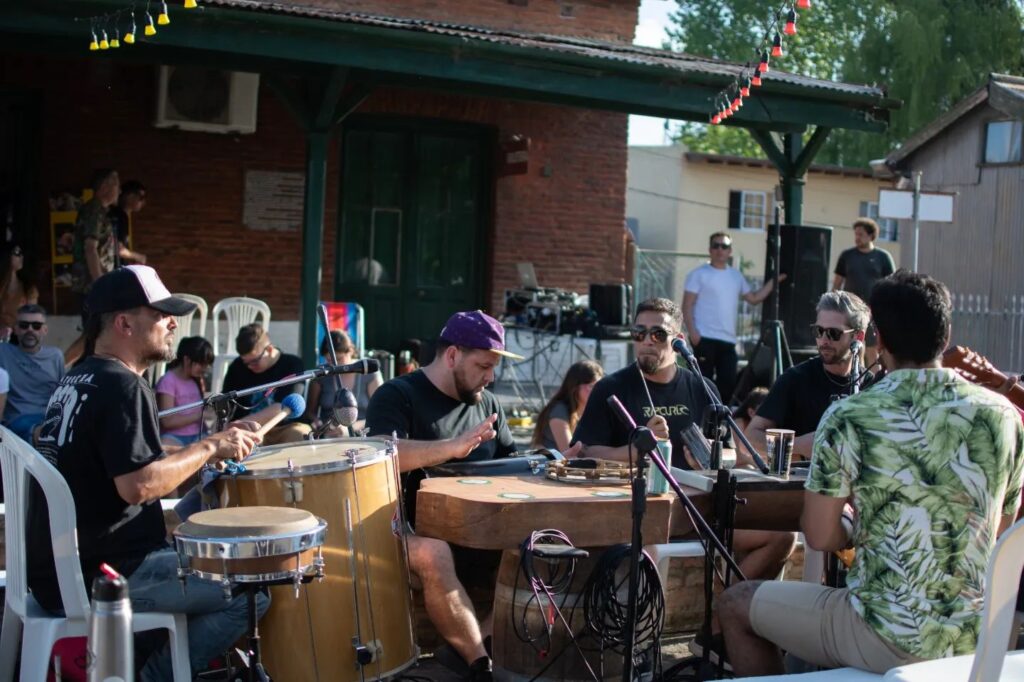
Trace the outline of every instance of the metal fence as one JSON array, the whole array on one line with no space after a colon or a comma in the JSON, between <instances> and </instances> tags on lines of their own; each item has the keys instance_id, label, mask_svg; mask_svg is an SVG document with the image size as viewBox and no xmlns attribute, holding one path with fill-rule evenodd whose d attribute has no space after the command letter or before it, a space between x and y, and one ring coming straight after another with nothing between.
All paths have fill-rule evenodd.
<instances>
[{"instance_id":1,"label":"metal fence","mask_svg":"<svg viewBox=\"0 0 1024 682\"><path fill-rule=\"evenodd\" d=\"M1024 295L1012 295L1002 299L1002 307L993 307L988 295L958 293L952 295L953 310L952 333L952 344L970 347L986 356L993 365L1007 372L1020 373L1024 370Z\"/></svg>"},{"instance_id":2,"label":"metal fence","mask_svg":"<svg viewBox=\"0 0 1024 682\"><path fill-rule=\"evenodd\" d=\"M681 305L686 274L708 260L707 254L675 252L658 250L636 249L634 295L636 302L655 297L667 298ZM741 301L738 318L737 329L741 353L745 354L757 341L760 334L761 313L762 305L753 306ZM755 289L761 286L762 278L746 277Z\"/></svg>"}]
</instances>

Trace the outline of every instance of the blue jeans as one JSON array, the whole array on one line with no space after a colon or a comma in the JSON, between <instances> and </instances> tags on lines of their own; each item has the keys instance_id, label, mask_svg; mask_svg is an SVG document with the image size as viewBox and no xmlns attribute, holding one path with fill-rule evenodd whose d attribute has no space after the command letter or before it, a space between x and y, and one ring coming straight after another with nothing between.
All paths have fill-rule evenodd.
<instances>
[{"instance_id":1,"label":"blue jeans","mask_svg":"<svg viewBox=\"0 0 1024 682\"><path fill-rule=\"evenodd\" d=\"M150 553L128 579L133 611L154 611L187 614L189 655L193 676L206 669L210 660L224 653L247 631L247 599L244 594L225 600L223 588L218 583L189 576L182 592L182 584L177 575L179 560L175 550L167 549ZM140 678L144 682L171 682L173 678L169 648L166 644L162 649L150 656L143 667ZM256 602L258 615L262 617L269 606L269 597L259 592Z\"/></svg>"},{"instance_id":2,"label":"blue jeans","mask_svg":"<svg viewBox=\"0 0 1024 682\"><path fill-rule=\"evenodd\" d=\"M33 429L37 426L44 420L45 416L42 412L34 414L24 414L14 419L8 424L8 428L25 441L30 444L34 445L33 440Z\"/></svg>"}]
</instances>

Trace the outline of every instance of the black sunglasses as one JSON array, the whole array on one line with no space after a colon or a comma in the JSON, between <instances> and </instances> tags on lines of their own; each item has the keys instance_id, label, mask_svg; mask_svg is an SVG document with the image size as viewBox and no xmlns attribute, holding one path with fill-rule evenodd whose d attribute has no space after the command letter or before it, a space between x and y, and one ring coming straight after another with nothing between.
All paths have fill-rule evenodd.
<instances>
[{"instance_id":1,"label":"black sunglasses","mask_svg":"<svg viewBox=\"0 0 1024 682\"><path fill-rule=\"evenodd\" d=\"M665 343L670 335L669 331L659 326L648 328L638 325L631 328L630 332L633 340L637 342L643 342L649 333L655 343Z\"/></svg>"},{"instance_id":2,"label":"black sunglasses","mask_svg":"<svg viewBox=\"0 0 1024 682\"><path fill-rule=\"evenodd\" d=\"M840 340L843 335L857 331L853 329L844 329L823 327L812 323L811 329L816 339L825 336L831 341L836 342Z\"/></svg>"},{"instance_id":3,"label":"black sunglasses","mask_svg":"<svg viewBox=\"0 0 1024 682\"><path fill-rule=\"evenodd\" d=\"M36 321L18 321L17 324L19 329L26 330L30 328L37 331L41 330L45 323Z\"/></svg>"},{"instance_id":4,"label":"black sunglasses","mask_svg":"<svg viewBox=\"0 0 1024 682\"><path fill-rule=\"evenodd\" d=\"M726 250L731 248L731 243L723 242L713 242L710 246L711 249L719 249Z\"/></svg>"}]
</instances>

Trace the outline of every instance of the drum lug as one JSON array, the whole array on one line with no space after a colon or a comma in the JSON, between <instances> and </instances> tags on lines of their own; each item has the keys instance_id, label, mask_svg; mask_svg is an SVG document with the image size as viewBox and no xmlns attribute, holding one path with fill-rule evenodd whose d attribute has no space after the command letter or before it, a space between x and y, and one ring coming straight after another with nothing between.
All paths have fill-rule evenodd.
<instances>
[{"instance_id":1,"label":"drum lug","mask_svg":"<svg viewBox=\"0 0 1024 682\"><path fill-rule=\"evenodd\" d=\"M282 481L284 501L289 504L295 504L303 501L303 484L301 480L287 479Z\"/></svg>"},{"instance_id":2,"label":"drum lug","mask_svg":"<svg viewBox=\"0 0 1024 682\"><path fill-rule=\"evenodd\" d=\"M366 644L360 644L357 638L353 638L352 642L356 655L356 663L360 666L365 666L375 662L382 653L382 646L379 640L374 640Z\"/></svg>"},{"instance_id":3,"label":"drum lug","mask_svg":"<svg viewBox=\"0 0 1024 682\"><path fill-rule=\"evenodd\" d=\"M345 454L348 459L350 463L354 465L357 460L359 454L359 450L353 448L346 451Z\"/></svg>"}]
</instances>

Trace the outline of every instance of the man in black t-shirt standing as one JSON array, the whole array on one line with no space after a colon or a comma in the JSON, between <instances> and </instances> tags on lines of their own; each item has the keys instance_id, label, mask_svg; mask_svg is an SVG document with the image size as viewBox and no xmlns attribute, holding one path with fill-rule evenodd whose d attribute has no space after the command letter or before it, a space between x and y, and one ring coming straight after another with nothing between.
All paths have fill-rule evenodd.
<instances>
[{"instance_id":1,"label":"man in black t-shirt standing","mask_svg":"<svg viewBox=\"0 0 1024 682\"><path fill-rule=\"evenodd\" d=\"M823 414L832 402L852 393L854 377L851 376L853 357L851 346L854 341L863 341L870 318L870 311L864 302L854 294L841 291L831 291L822 295L817 305L817 317L813 330L819 355L789 369L778 378L745 431L752 445L762 451L766 448L765 431L771 428L791 429L796 432L793 454L809 459L816 429Z\"/></svg>"},{"instance_id":2,"label":"man in black t-shirt standing","mask_svg":"<svg viewBox=\"0 0 1024 682\"><path fill-rule=\"evenodd\" d=\"M188 613L188 639L193 673L203 670L210 659L226 650L246 630L247 606L244 595L225 602L221 584L189 577L184 592L177 575L179 557L165 542L166 531L160 500L210 460L244 459L260 441L256 423L241 423L184 448L162 446L154 393L143 375L152 363L174 359L174 316L191 312L195 304L171 296L151 267L134 265L102 275L93 283L87 298L86 347L95 350L63 377L49 402L38 436L39 451L66 478L76 508L78 550L86 585L90 585L103 561L127 577L134 610ZM29 586L43 608L61 610L45 499L37 485L33 492L28 534ZM148 658L140 676L144 680L172 680L170 657L166 647ZM261 615L270 602L261 595L258 602Z\"/></svg>"},{"instance_id":3,"label":"man in black t-shirt standing","mask_svg":"<svg viewBox=\"0 0 1024 682\"><path fill-rule=\"evenodd\" d=\"M586 457L629 461L629 429L622 425L607 404L609 396L616 395L636 422L650 428L659 440L672 440L673 466L693 469L696 465L685 451L680 433L694 423L700 424L709 401L699 379L689 371L678 366L671 341L682 332L682 317L678 306L668 299L652 298L638 304L632 331L636 362L602 379L595 385L574 435L574 441L582 443ZM733 550L744 555L739 565L746 577L774 578L779 574L795 544L795 534L766 531L737 530L734 534Z\"/></svg>"},{"instance_id":4,"label":"man in black t-shirt standing","mask_svg":"<svg viewBox=\"0 0 1024 682\"><path fill-rule=\"evenodd\" d=\"M494 370L502 356L524 359L505 350L503 328L498 321L480 311L455 313L442 329L433 361L419 370L395 378L379 387L369 402L366 422L371 436L398 436L398 466L403 475L410 518L415 519L415 491L423 477L420 470L454 460L484 460L512 455L516 449L502 409L495 396L484 388L494 381ZM470 680L491 680L491 662L483 643L484 636L467 593L456 574L451 548L442 540L408 534L409 567L421 586L428 615L442 636L468 664Z\"/></svg>"},{"instance_id":5,"label":"man in black t-shirt standing","mask_svg":"<svg viewBox=\"0 0 1024 682\"><path fill-rule=\"evenodd\" d=\"M283 352L275 346L261 324L254 323L241 327L236 337L236 350L239 356L229 364L223 387L224 392L242 390L274 382L300 374L304 371L302 359L297 356ZM280 387L270 392L252 394L241 399L242 404L235 407L234 417L250 417L262 422L267 414L289 394L303 391L303 384L299 383ZM311 430L310 425L297 421L291 421L274 427L264 436L263 443L269 445L303 440Z\"/></svg>"},{"instance_id":6,"label":"man in black t-shirt standing","mask_svg":"<svg viewBox=\"0 0 1024 682\"><path fill-rule=\"evenodd\" d=\"M892 274L895 270L893 259L887 251L876 247L874 243L879 233L879 227L875 221L869 218L861 218L853 223L855 247L844 250L838 258L834 274L833 289L847 291L854 294L863 301L869 300L872 287L879 280ZM866 366L871 367L877 359L877 342L873 331L869 330L864 341Z\"/></svg>"}]
</instances>

